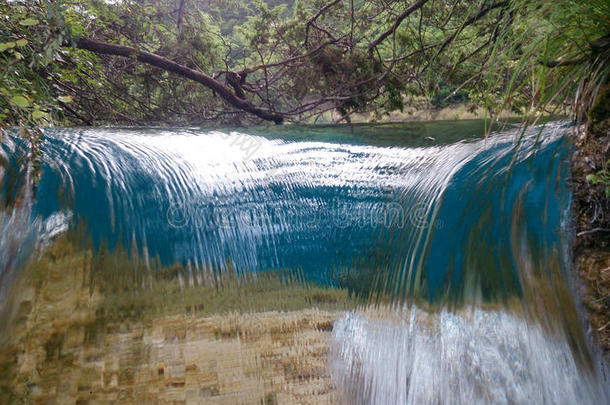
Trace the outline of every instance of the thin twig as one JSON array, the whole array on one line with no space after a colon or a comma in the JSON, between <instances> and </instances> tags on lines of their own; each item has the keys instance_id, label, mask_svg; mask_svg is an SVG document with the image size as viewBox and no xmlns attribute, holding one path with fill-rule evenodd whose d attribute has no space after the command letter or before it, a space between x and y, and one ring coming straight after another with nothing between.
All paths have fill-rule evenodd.
<instances>
[{"instance_id":1,"label":"thin twig","mask_svg":"<svg viewBox=\"0 0 610 405\"><path fill-rule=\"evenodd\" d=\"M606 228L596 228L589 230L580 232L576 235L578 236L581 236L598 232L610 232L610 229Z\"/></svg>"}]
</instances>

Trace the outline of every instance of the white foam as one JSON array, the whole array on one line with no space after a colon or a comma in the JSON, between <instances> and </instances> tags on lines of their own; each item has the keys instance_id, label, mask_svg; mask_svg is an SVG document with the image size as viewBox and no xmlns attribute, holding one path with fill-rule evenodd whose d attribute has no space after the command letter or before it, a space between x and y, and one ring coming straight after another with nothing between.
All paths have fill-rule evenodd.
<instances>
[{"instance_id":1,"label":"white foam","mask_svg":"<svg viewBox=\"0 0 610 405\"><path fill-rule=\"evenodd\" d=\"M352 404L599 404L608 403L602 384L593 369L575 356L565 337L547 333L539 326L530 324L518 317L504 312L475 309L469 317L445 311L421 319L413 309L411 318L401 323L370 319L351 312L336 322L333 330L331 354L331 374L344 402Z\"/></svg>"}]
</instances>

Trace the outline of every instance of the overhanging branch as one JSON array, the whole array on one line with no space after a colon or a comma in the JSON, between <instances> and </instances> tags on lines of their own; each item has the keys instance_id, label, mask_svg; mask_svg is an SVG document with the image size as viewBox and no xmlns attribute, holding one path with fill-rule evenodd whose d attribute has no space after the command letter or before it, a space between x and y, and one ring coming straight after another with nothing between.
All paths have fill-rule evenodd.
<instances>
[{"instance_id":1,"label":"overhanging branch","mask_svg":"<svg viewBox=\"0 0 610 405\"><path fill-rule=\"evenodd\" d=\"M113 55L125 57L134 57L139 61L190 79L197 82L214 91L229 104L236 108L250 113L262 119L273 122L280 125L284 119L282 114L277 113L262 109L256 106L249 101L238 97L227 87L220 82L205 74L192 69L156 54L138 50L132 47L113 44L101 41L85 38L81 38L71 45L77 48L86 50L100 54Z\"/></svg>"}]
</instances>

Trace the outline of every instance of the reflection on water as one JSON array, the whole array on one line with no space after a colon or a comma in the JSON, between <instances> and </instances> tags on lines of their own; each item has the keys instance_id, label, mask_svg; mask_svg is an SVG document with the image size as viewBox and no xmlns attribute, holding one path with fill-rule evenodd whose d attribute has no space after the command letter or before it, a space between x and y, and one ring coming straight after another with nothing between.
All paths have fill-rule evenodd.
<instances>
[{"instance_id":1,"label":"reflection on water","mask_svg":"<svg viewBox=\"0 0 610 405\"><path fill-rule=\"evenodd\" d=\"M13 136L3 138L3 205L0 261L1 295L0 398L7 401L148 403L173 401L224 403L602 403L606 399L597 364L585 342L566 275L569 270L566 224L569 206L566 129L557 124L530 130L518 143L515 129L480 139L481 122L404 125L265 129L222 131L139 129L47 130L43 147L43 174L37 187L28 186L27 170L20 170L28 147Z\"/></svg>"}]
</instances>

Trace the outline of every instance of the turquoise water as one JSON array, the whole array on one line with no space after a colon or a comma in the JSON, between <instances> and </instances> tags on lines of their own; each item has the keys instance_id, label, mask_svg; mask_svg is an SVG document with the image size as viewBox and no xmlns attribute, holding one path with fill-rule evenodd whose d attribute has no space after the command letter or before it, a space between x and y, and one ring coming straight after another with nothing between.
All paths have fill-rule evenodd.
<instances>
[{"instance_id":1,"label":"turquoise water","mask_svg":"<svg viewBox=\"0 0 610 405\"><path fill-rule=\"evenodd\" d=\"M260 136L261 130L224 132L218 131L142 129L48 130L45 138L43 172L32 214L43 219L62 213L71 217L76 224L85 222L94 244L136 246L165 265L177 262L222 270L229 258L238 272L253 272L277 269L300 269L311 282L354 287L365 280L365 294L371 287L403 298L417 291L432 299L448 293L462 294L474 279L485 298L515 292L520 288L511 238L527 238L527 248L542 260L561 250L561 221L569 203L566 157L569 150L565 138L549 129L539 147L531 137L523 141L516 156L511 133L482 139L481 121L409 125L308 128L269 131L270 136ZM510 227L518 209L521 216L516 230Z\"/></svg>"}]
</instances>

